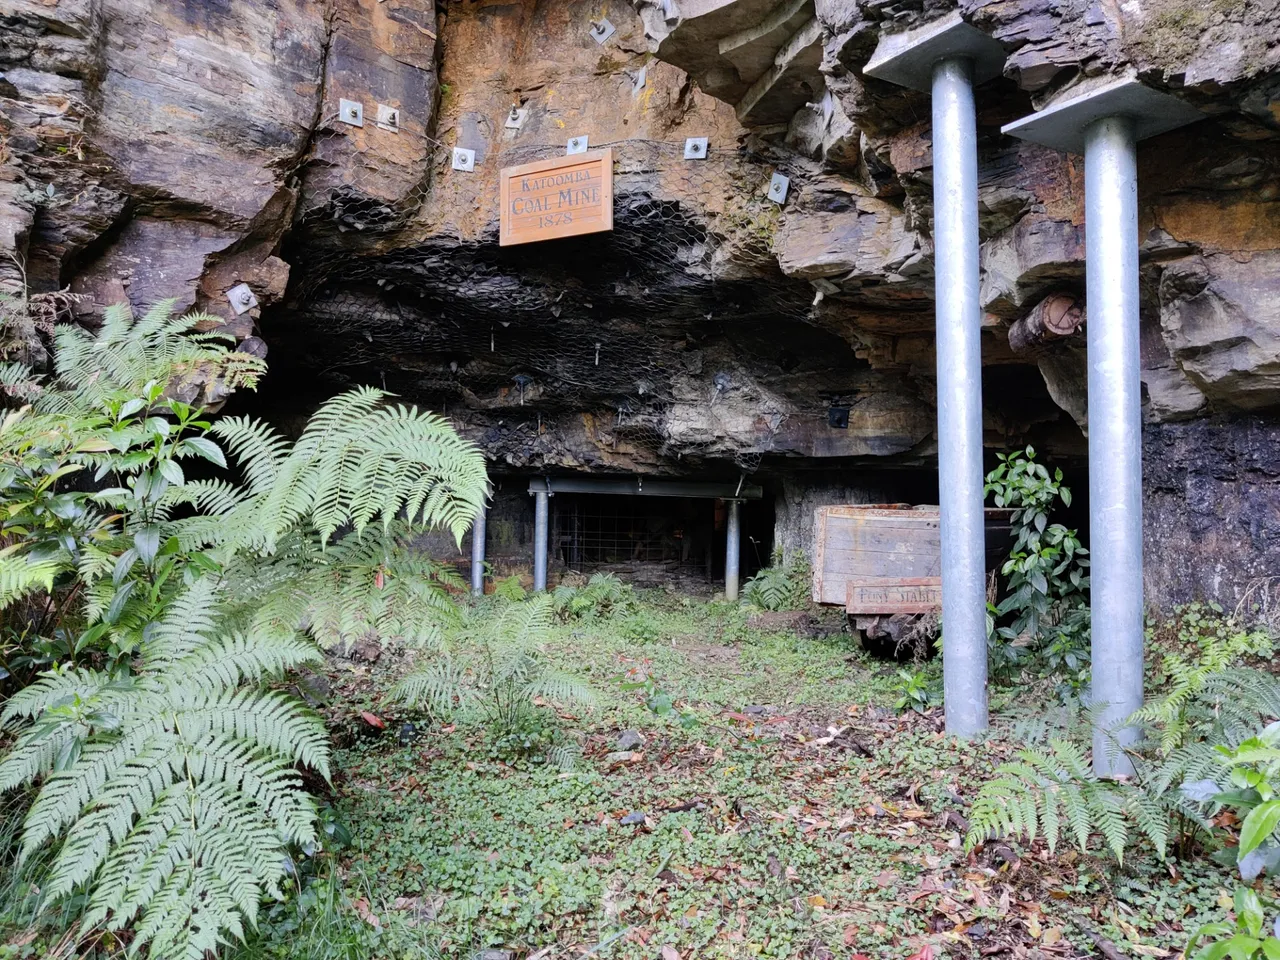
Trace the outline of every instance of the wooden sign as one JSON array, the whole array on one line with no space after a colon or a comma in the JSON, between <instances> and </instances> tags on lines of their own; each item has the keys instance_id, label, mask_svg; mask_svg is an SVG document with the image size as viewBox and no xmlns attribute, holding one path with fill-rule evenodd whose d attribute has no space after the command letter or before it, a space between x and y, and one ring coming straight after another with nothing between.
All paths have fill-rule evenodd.
<instances>
[{"instance_id":1,"label":"wooden sign","mask_svg":"<svg viewBox=\"0 0 1280 960\"><path fill-rule=\"evenodd\" d=\"M613 230L612 149L556 158L502 169L500 181L501 187L500 245L505 246Z\"/></svg>"},{"instance_id":2,"label":"wooden sign","mask_svg":"<svg viewBox=\"0 0 1280 960\"><path fill-rule=\"evenodd\" d=\"M847 585L846 610L850 614L871 615L913 614L937 612L941 610L941 577L914 578L850 580Z\"/></svg>"}]
</instances>

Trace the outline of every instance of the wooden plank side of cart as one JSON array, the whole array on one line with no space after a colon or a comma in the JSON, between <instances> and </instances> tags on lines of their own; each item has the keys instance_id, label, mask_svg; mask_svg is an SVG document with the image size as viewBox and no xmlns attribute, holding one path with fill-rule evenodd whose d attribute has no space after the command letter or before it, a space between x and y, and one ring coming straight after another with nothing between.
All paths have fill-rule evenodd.
<instances>
[{"instance_id":1,"label":"wooden plank side of cart","mask_svg":"<svg viewBox=\"0 0 1280 960\"><path fill-rule=\"evenodd\" d=\"M893 608L890 612L909 612L904 606L920 606L916 612L931 612L936 606L919 598L920 580L935 580L941 576L940 520L938 508L889 505L834 505L815 509L815 548L812 598L818 603L846 605L850 612L875 613L871 610L856 611L848 607L850 582L879 587L891 581L905 585L898 599L877 601ZM1007 554L1009 537L1009 510L987 509L985 518L988 564L998 563ZM857 597L872 596L859 592Z\"/></svg>"},{"instance_id":2,"label":"wooden plank side of cart","mask_svg":"<svg viewBox=\"0 0 1280 960\"><path fill-rule=\"evenodd\" d=\"M817 508L815 516L814 600L820 603L845 603L849 577L920 578L940 575L940 551L939 522L937 511L875 506L867 507L841 505Z\"/></svg>"}]
</instances>

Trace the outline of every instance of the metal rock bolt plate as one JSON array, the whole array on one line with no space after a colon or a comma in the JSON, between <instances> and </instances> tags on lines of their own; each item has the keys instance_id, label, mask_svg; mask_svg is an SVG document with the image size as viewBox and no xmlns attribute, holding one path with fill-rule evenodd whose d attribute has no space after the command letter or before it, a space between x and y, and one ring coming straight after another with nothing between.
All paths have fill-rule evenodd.
<instances>
[{"instance_id":1,"label":"metal rock bolt plate","mask_svg":"<svg viewBox=\"0 0 1280 960\"><path fill-rule=\"evenodd\" d=\"M474 170L475 160L475 154L474 150L465 148L455 147L452 152L452 168L459 171L470 172Z\"/></svg>"},{"instance_id":2,"label":"metal rock bolt plate","mask_svg":"<svg viewBox=\"0 0 1280 960\"><path fill-rule=\"evenodd\" d=\"M647 84L647 65L641 67L633 76L633 96L639 96Z\"/></svg>"},{"instance_id":3,"label":"metal rock bolt plate","mask_svg":"<svg viewBox=\"0 0 1280 960\"><path fill-rule=\"evenodd\" d=\"M343 122L356 127L363 127L364 123L363 118L363 108L362 103L355 101L344 99L340 99L339 108L339 119Z\"/></svg>"},{"instance_id":4,"label":"metal rock bolt plate","mask_svg":"<svg viewBox=\"0 0 1280 960\"><path fill-rule=\"evenodd\" d=\"M591 38L598 44L602 45L612 37L616 31L615 26L607 18L603 18L597 22L593 21L590 32Z\"/></svg>"},{"instance_id":5,"label":"metal rock bolt plate","mask_svg":"<svg viewBox=\"0 0 1280 960\"><path fill-rule=\"evenodd\" d=\"M506 119L504 125L508 129L518 129L522 127L528 116L528 108L521 108L513 106Z\"/></svg>"},{"instance_id":6,"label":"metal rock bolt plate","mask_svg":"<svg viewBox=\"0 0 1280 960\"><path fill-rule=\"evenodd\" d=\"M779 173L774 173L771 179L767 195L769 199L780 205L784 204L787 198L789 187L789 178Z\"/></svg>"},{"instance_id":7,"label":"metal rock bolt plate","mask_svg":"<svg viewBox=\"0 0 1280 960\"><path fill-rule=\"evenodd\" d=\"M708 154L708 138L704 137L692 137L686 139L684 146L684 159L705 159Z\"/></svg>"},{"instance_id":8,"label":"metal rock bolt plate","mask_svg":"<svg viewBox=\"0 0 1280 960\"><path fill-rule=\"evenodd\" d=\"M567 155L584 153L588 150L589 135L582 135L572 138L567 142L566 151Z\"/></svg>"},{"instance_id":9,"label":"metal rock bolt plate","mask_svg":"<svg viewBox=\"0 0 1280 960\"><path fill-rule=\"evenodd\" d=\"M379 103L377 106L377 126L381 129L398 134L400 127L400 109L388 105Z\"/></svg>"},{"instance_id":10,"label":"metal rock bolt plate","mask_svg":"<svg viewBox=\"0 0 1280 960\"><path fill-rule=\"evenodd\" d=\"M257 306L258 302L251 288L245 283L241 283L226 291L226 296L236 315L241 315Z\"/></svg>"}]
</instances>

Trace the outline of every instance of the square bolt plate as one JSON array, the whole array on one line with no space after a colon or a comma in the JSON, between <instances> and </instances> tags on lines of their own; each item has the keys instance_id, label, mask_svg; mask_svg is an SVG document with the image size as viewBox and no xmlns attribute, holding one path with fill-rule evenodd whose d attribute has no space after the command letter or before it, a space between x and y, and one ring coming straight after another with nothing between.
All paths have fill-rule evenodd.
<instances>
[{"instance_id":1,"label":"square bolt plate","mask_svg":"<svg viewBox=\"0 0 1280 960\"><path fill-rule=\"evenodd\" d=\"M779 173L774 173L771 179L767 195L769 199L781 205L785 203L789 189L789 177Z\"/></svg>"},{"instance_id":2,"label":"square bolt plate","mask_svg":"<svg viewBox=\"0 0 1280 960\"><path fill-rule=\"evenodd\" d=\"M380 129L387 130L394 133L398 133L400 129L400 109L386 104L379 103L377 106L377 125Z\"/></svg>"},{"instance_id":3,"label":"square bolt plate","mask_svg":"<svg viewBox=\"0 0 1280 960\"><path fill-rule=\"evenodd\" d=\"M506 129L520 129L528 118L528 108L522 108L513 106L506 118L504 125Z\"/></svg>"},{"instance_id":4,"label":"square bolt plate","mask_svg":"<svg viewBox=\"0 0 1280 960\"><path fill-rule=\"evenodd\" d=\"M462 171L469 172L474 170L475 162L475 151L467 148L455 147L452 152L452 169Z\"/></svg>"},{"instance_id":5,"label":"square bolt plate","mask_svg":"<svg viewBox=\"0 0 1280 960\"><path fill-rule=\"evenodd\" d=\"M684 159L705 159L708 155L708 137L692 137L686 139L684 146Z\"/></svg>"},{"instance_id":6,"label":"square bolt plate","mask_svg":"<svg viewBox=\"0 0 1280 960\"><path fill-rule=\"evenodd\" d=\"M588 150L589 135L582 135L572 138L567 142L566 153L568 155L584 153Z\"/></svg>"},{"instance_id":7,"label":"square bolt plate","mask_svg":"<svg viewBox=\"0 0 1280 960\"><path fill-rule=\"evenodd\" d=\"M598 44L602 45L612 37L616 31L615 26L606 18L602 18L600 21L592 23L590 34L591 38Z\"/></svg>"},{"instance_id":8,"label":"square bolt plate","mask_svg":"<svg viewBox=\"0 0 1280 960\"><path fill-rule=\"evenodd\" d=\"M361 102L344 99L340 99L339 108L339 119L343 122L356 127L363 127L364 123L363 118L363 107Z\"/></svg>"},{"instance_id":9,"label":"square bolt plate","mask_svg":"<svg viewBox=\"0 0 1280 960\"><path fill-rule=\"evenodd\" d=\"M226 296L236 315L241 315L257 306L258 302L251 288L245 283L241 283L226 291Z\"/></svg>"}]
</instances>

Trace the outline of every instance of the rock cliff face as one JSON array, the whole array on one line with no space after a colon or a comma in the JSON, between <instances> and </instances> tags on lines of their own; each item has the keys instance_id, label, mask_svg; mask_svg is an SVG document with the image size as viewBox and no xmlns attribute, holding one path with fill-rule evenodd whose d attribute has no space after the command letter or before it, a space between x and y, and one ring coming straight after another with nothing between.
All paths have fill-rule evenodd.
<instances>
[{"instance_id":1,"label":"rock cliff face","mask_svg":"<svg viewBox=\"0 0 1280 960\"><path fill-rule=\"evenodd\" d=\"M1221 517L1231 503L1268 516L1280 506L1280 488L1264 454L1280 398L1280 11L1273 0L1059 0L676 0L430 3L425 0L161 0L0 0L0 289L44 295L62 323L126 298L138 307L165 296L219 316L231 334L270 346L273 373L262 401L287 417L346 384L369 381L445 411L482 444L499 470L596 470L729 477L751 472L777 495L780 543L803 544L801 513L819 489L849 499L921 493L934 457L931 165L928 99L861 74L880 36L957 10L1009 50L1004 75L979 89L984 391L989 448L1030 442L1079 469L1087 426L1082 334L1011 349L1008 330L1051 293L1083 298L1083 174L1081 159L1000 136L998 128L1078 86L1129 71L1196 104L1206 120L1143 144L1139 156L1150 595L1159 603L1201 592L1231 600L1271 567L1264 529ZM506 249L498 246L498 170L563 154L570 136L615 150L615 228L613 233ZM785 204L765 197L775 171L791 178ZM708 137L706 159L684 159L685 137ZM453 147L475 150L474 171L452 169ZM257 305L232 304L227 291L247 283ZM1213 529L1191 543L1166 539L1169 530ZM601 45L590 34L603 17L616 29ZM361 105L360 126L343 113L344 100ZM79 302L48 297L68 287Z\"/></svg>"}]
</instances>

